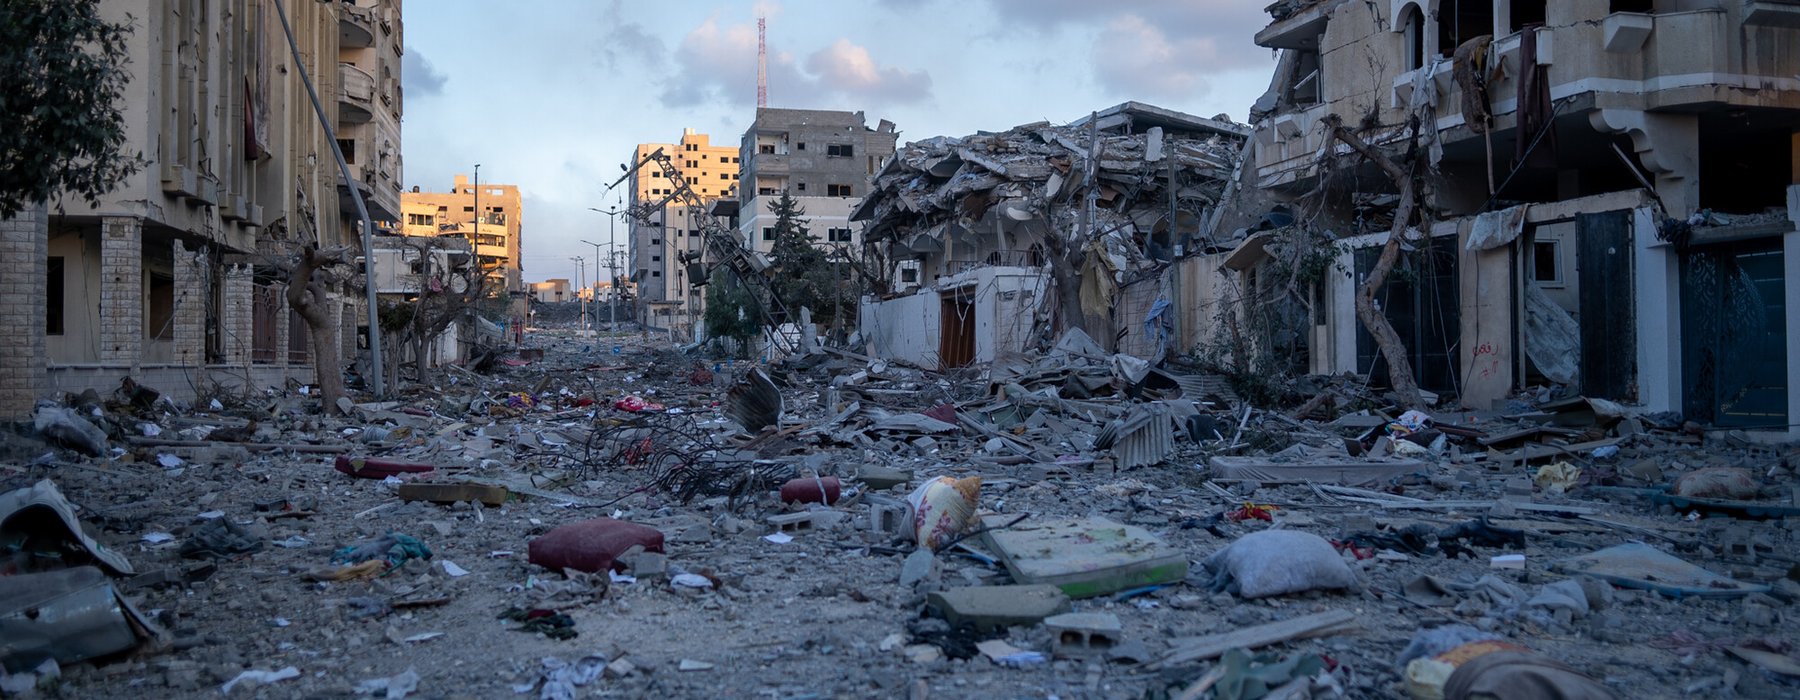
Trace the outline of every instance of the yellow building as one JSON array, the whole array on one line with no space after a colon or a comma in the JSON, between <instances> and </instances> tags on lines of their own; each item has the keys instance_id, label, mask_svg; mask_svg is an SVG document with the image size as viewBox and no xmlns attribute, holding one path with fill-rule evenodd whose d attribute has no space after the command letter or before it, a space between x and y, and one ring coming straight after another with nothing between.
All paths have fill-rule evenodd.
<instances>
[{"instance_id":1,"label":"yellow building","mask_svg":"<svg viewBox=\"0 0 1800 700\"><path fill-rule=\"evenodd\" d=\"M683 200L670 198L675 194L673 182L653 164L635 171L630 180L630 206L662 204L648 225L635 219L628 229L630 281L637 287L641 317L649 327L672 329L678 334L691 338L703 310L703 294L690 286L686 268L680 261L680 253L694 254L702 250L704 244L698 226ZM685 128L681 140L673 144L644 143L636 147L634 163L660 148L699 197L709 205L716 199L736 197L739 171L739 149L734 146L713 146L708 135Z\"/></svg>"},{"instance_id":2,"label":"yellow building","mask_svg":"<svg viewBox=\"0 0 1800 700\"><path fill-rule=\"evenodd\" d=\"M521 256L522 198L516 185L481 183L479 189L464 175L458 174L449 192L423 192L417 186L401 195L401 233L410 236L452 236L472 239L479 262L483 268L492 270L488 278L497 291L523 292ZM477 205L482 213L479 219L476 215Z\"/></svg>"}]
</instances>

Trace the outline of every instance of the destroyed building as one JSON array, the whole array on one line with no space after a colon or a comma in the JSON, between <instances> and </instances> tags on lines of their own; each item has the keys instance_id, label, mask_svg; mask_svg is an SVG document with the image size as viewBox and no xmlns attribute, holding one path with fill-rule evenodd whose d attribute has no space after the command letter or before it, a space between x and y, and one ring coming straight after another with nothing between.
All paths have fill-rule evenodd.
<instances>
[{"instance_id":1,"label":"destroyed building","mask_svg":"<svg viewBox=\"0 0 1800 700\"><path fill-rule=\"evenodd\" d=\"M90 388L109 393L128 375L191 399L199 385L262 386L313 378L309 325L287 304L285 263L302 247L354 244L361 227L348 187L359 188L375 220L398 218L400 117L401 17L399 0L289 4L287 12L306 62L298 67L314 80L354 178L344 183L327 132L317 119L272 2L247 3L100 3L103 18L136 27L124 37L133 60L119 108L125 120L123 153L142 155L144 166L94 203L64 195L0 224L0 280L5 280L8 332L0 353L0 416L28 415L36 399ZM326 310L347 361L355 357L366 311L360 290L332 281Z\"/></svg>"},{"instance_id":2,"label":"destroyed building","mask_svg":"<svg viewBox=\"0 0 1800 700\"><path fill-rule=\"evenodd\" d=\"M1365 2L1277 2L1257 44L1282 52L1273 83L1254 108L1247 181L1314 224L1252 235L1259 245L1306 227L1342 244L1317 287L1302 348L1313 373L1387 373L1374 342L1354 313L1354 296L1379 256L1400 191L1391 178L1334 136L1331 119L1395 160L1415 142L1431 172L1422 182L1426 230L1412 222L1399 278L1388 282L1377 301L1406 345L1415 377L1424 389L1459 395L1465 406L1489 407L1522 387L1549 384L1724 426L1786 428L1800 412L1800 354L1800 285L1794 284L1800 232L1800 53L1800 9L1787 2L1466 0Z\"/></svg>"},{"instance_id":3,"label":"destroyed building","mask_svg":"<svg viewBox=\"0 0 1800 700\"><path fill-rule=\"evenodd\" d=\"M874 177L871 190L851 215L891 278L889 290L863 304L859 329L878 355L930 367L961 367L1053 340L1057 329L1080 325L1106 348L1150 359L1187 345L1177 342L1178 317L1197 305L1181 291L1199 277L1175 262L1191 252L1216 247L1203 232L1222 199L1249 129L1222 119L1207 119L1133 102L1107 109L1064 127L1039 121L998 133L932 138L908 144Z\"/></svg>"}]
</instances>

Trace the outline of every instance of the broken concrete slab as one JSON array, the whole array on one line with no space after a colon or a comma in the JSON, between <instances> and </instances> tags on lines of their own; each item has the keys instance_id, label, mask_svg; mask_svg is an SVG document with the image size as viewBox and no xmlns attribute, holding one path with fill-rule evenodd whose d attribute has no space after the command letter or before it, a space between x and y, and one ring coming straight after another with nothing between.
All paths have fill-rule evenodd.
<instances>
[{"instance_id":1,"label":"broken concrete slab","mask_svg":"<svg viewBox=\"0 0 1800 700\"><path fill-rule=\"evenodd\" d=\"M504 487L466 482L450 484L438 483L414 483L400 484L396 489L396 494L402 501L426 501L443 504L478 501L491 506L503 505L507 500L508 492Z\"/></svg>"},{"instance_id":2,"label":"broken concrete slab","mask_svg":"<svg viewBox=\"0 0 1800 700\"><path fill-rule=\"evenodd\" d=\"M1007 529L988 530L983 537L1019 583L1056 585L1073 598L1091 597L1128 589L1182 580L1188 571L1188 559L1145 529L1095 517L1027 522ZM1009 519L990 515L982 525L995 528L1005 525Z\"/></svg>"},{"instance_id":3,"label":"broken concrete slab","mask_svg":"<svg viewBox=\"0 0 1800 700\"><path fill-rule=\"evenodd\" d=\"M1010 626L1037 624L1046 618L1069 610L1071 600L1058 586L1038 584L970 587L958 588L932 593L926 603L954 627L966 623L983 632Z\"/></svg>"},{"instance_id":4,"label":"broken concrete slab","mask_svg":"<svg viewBox=\"0 0 1800 700\"><path fill-rule=\"evenodd\" d=\"M1642 543L1628 543L1557 561L1551 569L1572 575L1588 575L1621 587L1656 591L1670 597L1729 598L1768 592L1770 586L1741 582L1712 572Z\"/></svg>"}]
</instances>

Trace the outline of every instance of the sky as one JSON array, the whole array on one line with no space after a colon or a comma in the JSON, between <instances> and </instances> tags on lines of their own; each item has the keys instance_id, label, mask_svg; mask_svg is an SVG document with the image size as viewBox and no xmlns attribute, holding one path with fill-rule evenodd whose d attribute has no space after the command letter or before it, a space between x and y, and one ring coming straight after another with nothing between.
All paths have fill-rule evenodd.
<instances>
[{"instance_id":1,"label":"sky","mask_svg":"<svg viewBox=\"0 0 1800 700\"><path fill-rule=\"evenodd\" d=\"M1267 24L1266 0L551 0L412 0L404 5L404 182L427 191L449 191L455 174L469 174L478 163L482 182L519 185L523 194L523 279L576 278L574 256L595 257L590 241L608 241L609 217L587 210L617 206L625 187L607 191L637 143L676 141L686 126L710 135L715 145L735 145L755 117L757 16L767 17L769 107L864 111L871 127L884 118L897 124L901 142L1006 129L1041 119L1064 124L1099 109L1134 100L1205 117L1224 114L1242 123L1250 106L1266 89L1275 65L1275 54L1252 43L1254 33ZM622 245L626 226L621 217L614 236Z\"/></svg>"}]
</instances>

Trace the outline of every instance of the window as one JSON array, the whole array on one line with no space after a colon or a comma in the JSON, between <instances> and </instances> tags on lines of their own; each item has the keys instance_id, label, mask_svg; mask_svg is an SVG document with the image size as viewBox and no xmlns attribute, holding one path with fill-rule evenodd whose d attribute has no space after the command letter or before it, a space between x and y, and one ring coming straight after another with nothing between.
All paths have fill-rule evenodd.
<instances>
[{"instance_id":1,"label":"window","mask_svg":"<svg viewBox=\"0 0 1800 700\"><path fill-rule=\"evenodd\" d=\"M48 257L46 287L46 334L59 336L64 334L65 272L65 258L61 256Z\"/></svg>"},{"instance_id":2,"label":"window","mask_svg":"<svg viewBox=\"0 0 1800 700\"><path fill-rule=\"evenodd\" d=\"M660 255L656 255L658 256L652 256L652 262L661 262L662 259Z\"/></svg>"},{"instance_id":3,"label":"window","mask_svg":"<svg viewBox=\"0 0 1800 700\"><path fill-rule=\"evenodd\" d=\"M1439 41L1438 45L1439 53L1446 57L1452 57L1457 47L1476 37L1493 34L1494 30L1494 6L1491 0L1440 0L1437 15Z\"/></svg>"},{"instance_id":4,"label":"window","mask_svg":"<svg viewBox=\"0 0 1800 700\"><path fill-rule=\"evenodd\" d=\"M1408 5L1402 11L1403 15L1404 39L1407 52L1407 61L1406 66L1409 71L1423 67L1425 58L1424 45L1425 29L1423 12L1418 5Z\"/></svg>"},{"instance_id":5,"label":"window","mask_svg":"<svg viewBox=\"0 0 1800 700\"><path fill-rule=\"evenodd\" d=\"M651 276L659 279L662 275L660 270L654 270L651 272Z\"/></svg>"},{"instance_id":6,"label":"window","mask_svg":"<svg viewBox=\"0 0 1800 700\"><path fill-rule=\"evenodd\" d=\"M806 192L806 183L801 182L796 185L797 191L802 192Z\"/></svg>"},{"instance_id":7,"label":"window","mask_svg":"<svg viewBox=\"0 0 1800 700\"><path fill-rule=\"evenodd\" d=\"M692 160L688 160L684 162L687 168L697 168L698 166L697 161Z\"/></svg>"},{"instance_id":8,"label":"window","mask_svg":"<svg viewBox=\"0 0 1800 700\"><path fill-rule=\"evenodd\" d=\"M148 294L145 300L145 338L152 340L165 340L173 338L174 305L174 281L172 276L146 271L146 280L148 284Z\"/></svg>"},{"instance_id":9,"label":"window","mask_svg":"<svg viewBox=\"0 0 1800 700\"><path fill-rule=\"evenodd\" d=\"M775 146L772 144L758 144L758 154L775 154Z\"/></svg>"},{"instance_id":10,"label":"window","mask_svg":"<svg viewBox=\"0 0 1800 700\"><path fill-rule=\"evenodd\" d=\"M1510 7L1511 30L1518 31L1529 25L1546 25L1547 13L1547 0L1511 0Z\"/></svg>"},{"instance_id":11,"label":"window","mask_svg":"<svg viewBox=\"0 0 1800 700\"><path fill-rule=\"evenodd\" d=\"M1559 258L1560 248L1560 242L1554 240L1533 242L1532 253L1533 279L1541 283L1545 286L1561 286L1561 267Z\"/></svg>"},{"instance_id":12,"label":"window","mask_svg":"<svg viewBox=\"0 0 1800 700\"><path fill-rule=\"evenodd\" d=\"M345 160L346 164L356 164L356 141L353 139L337 139L338 147L342 153Z\"/></svg>"},{"instance_id":13,"label":"window","mask_svg":"<svg viewBox=\"0 0 1800 700\"><path fill-rule=\"evenodd\" d=\"M718 177L722 180L730 180L730 174L721 172Z\"/></svg>"},{"instance_id":14,"label":"window","mask_svg":"<svg viewBox=\"0 0 1800 700\"><path fill-rule=\"evenodd\" d=\"M407 215L407 224L417 226L428 226L433 224L433 216L426 214L411 213Z\"/></svg>"},{"instance_id":15,"label":"window","mask_svg":"<svg viewBox=\"0 0 1800 700\"><path fill-rule=\"evenodd\" d=\"M474 213L474 206L465 206L462 210L466 213Z\"/></svg>"},{"instance_id":16,"label":"window","mask_svg":"<svg viewBox=\"0 0 1800 700\"><path fill-rule=\"evenodd\" d=\"M828 146L827 156L850 157L854 157L854 147L850 144L833 144Z\"/></svg>"},{"instance_id":17,"label":"window","mask_svg":"<svg viewBox=\"0 0 1800 700\"><path fill-rule=\"evenodd\" d=\"M900 274L901 282L906 283L918 283L918 268L908 267L900 269Z\"/></svg>"},{"instance_id":18,"label":"window","mask_svg":"<svg viewBox=\"0 0 1800 700\"><path fill-rule=\"evenodd\" d=\"M806 150L806 145L803 141L796 144L796 149L802 151Z\"/></svg>"},{"instance_id":19,"label":"window","mask_svg":"<svg viewBox=\"0 0 1800 700\"><path fill-rule=\"evenodd\" d=\"M654 246L661 245L662 241L658 238L652 238L650 241L650 245Z\"/></svg>"},{"instance_id":20,"label":"window","mask_svg":"<svg viewBox=\"0 0 1800 700\"><path fill-rule=\"evenodd\" d=\"M770 187L758 187L758 195L772 195L776 194L775 188Z\"/></svg>"},{"instance_id":21,"label":"window","mask_svg":"<svg viewBox=\"0 0 1800 700\"><path fill-rule=\"evenodd\" d=\"M767 241L771 241L775 240L775 229L771 227L764 227L762 230L762 240Z\"/></svg>"},{"instance_id":22,"label":"window","mask_svg":"<svg viewBox=\"0 0 1800 700\"><path fill-rule=\"evenodd\" d=\"M828 187L828 196L839 197L853 197L851 185L845 184L830 184Z\"/></svg>"},{"instance_id":23,"label":"window","mask_svg":"<svg viewBox=\"0 0 1800 700\"><path fill-rule=\"evenodd\" d=\"M852 230L849 228L831 228L827 230L829 242L840 242L847 243L852 241Z\"/></svg>"}]
</instances>

